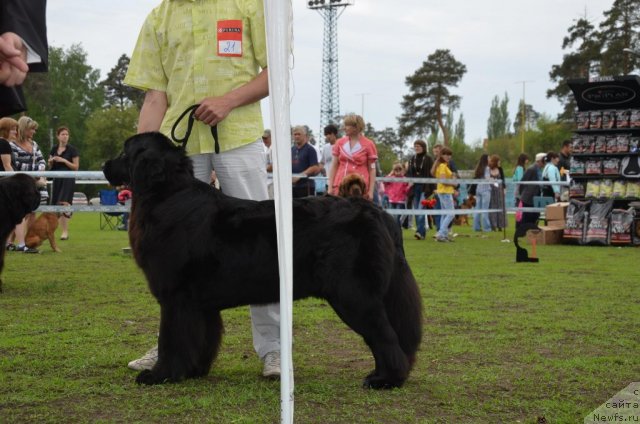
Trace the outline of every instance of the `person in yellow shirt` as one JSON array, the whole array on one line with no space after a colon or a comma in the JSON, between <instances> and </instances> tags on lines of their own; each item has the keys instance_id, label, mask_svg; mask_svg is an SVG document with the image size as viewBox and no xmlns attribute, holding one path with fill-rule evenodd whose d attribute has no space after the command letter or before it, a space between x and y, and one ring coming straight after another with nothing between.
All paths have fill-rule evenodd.
<instances>
[{"instance_id":1,"label":"person in yellow shirt","mask_svg":"<svg viewBox=\"0 0 640 424\"><path fill-rule=\"evenodd\" d=\"M449 179L454 180L455 178L453 173L449 167L449 163L452 157L452 151L447 147L443 147L431 170L433 177L439 179ZM452 183L440 182L437 184L436 193L439 199L442 210L455 210L453 195L455 191L456 184L453 180ZM439 229L436 235L436 241L441 242L448 242L452 241L448 236L449 226L455 215L449 214L442 216Z\"/></svg>"},{"instance_id":2,"label":"person in yellow shirt","mask_svg":"<svg viewBox=\"0 0 640 424\"><path fill-rule=\"evenodd\" d=\"M158 131L170 137L172 127L185 110L195 104L199 105L194 113L196 119L190 136L186 143L186 150L193 162L195 177L207 183L214 168L223 193L234 197L261 201L268 199L267 180L262 139L263 125L259 100L268 95L268 82L264 9L263 0L163 0L146 18L137 41L124 83L146 91L139 118L137 133ZM280 376L279 304L250 306L254 347L264 363L263 374L266 378ZM129 363L129 367L136 370L151 369L157 361L157 346L141 358ZM178 136L186 133L186 119L175 129ZM217 141L213 137L212 126L217 128Z\"/></svg>"}]
</instances>

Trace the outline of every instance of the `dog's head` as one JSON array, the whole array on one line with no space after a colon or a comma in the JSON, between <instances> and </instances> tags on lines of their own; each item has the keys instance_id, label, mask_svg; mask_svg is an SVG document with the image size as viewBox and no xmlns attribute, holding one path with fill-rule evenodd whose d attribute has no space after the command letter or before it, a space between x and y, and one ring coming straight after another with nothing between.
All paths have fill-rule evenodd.
<instances>
[{"instance_id":1,"label":"dog's head","mask_svg":"<svg viewBox=\"0 0 640 424\"><path fill-rule=\"evenodd\" d=\"M17 174L10 177L4 178L0 178L0 204L6 205L6 212L12 226L18 224L25 216L38 208L40 204L40 193L36 185L34 178L23 174Z\"/></svg>"},{"instance_id":2,"label":"dog's head","mask_svg":"<svg viewBox=\"0 0 640 424\"><path fill-rule=\"evenodd\" d=\"M476 199L474 195L470 194L469 193L467 199L464 200L463 205L470 209L476 206Z\"/></svg>"},{"instance_id":3,"label":"dog's head","mask_svg":"<svg viewBox=\"0 0 640 424\"><path fill-rule=\"evenodd\" d=\"M125 141L123 152L117 157L106 162L103 169L106 178L112 186L129 185L135 193L139 193L172 183L179 183L184 176L193 177L193 171L192 163L187 157L183 148L175 145L163 134L156 132L148 132L133 136Z\"/></svg>"},{"instance_id":4,"label":"dog's head","mask_svg":"<svg viewBox=\"0 0 640 424\"><path fill-rule=\"evenodd\" d=\"M359 174L353 173L347 175L342 181L339 187L339 197L364 197L366 190L366 185L364 179Z\"/></svg>"}]
</instances>

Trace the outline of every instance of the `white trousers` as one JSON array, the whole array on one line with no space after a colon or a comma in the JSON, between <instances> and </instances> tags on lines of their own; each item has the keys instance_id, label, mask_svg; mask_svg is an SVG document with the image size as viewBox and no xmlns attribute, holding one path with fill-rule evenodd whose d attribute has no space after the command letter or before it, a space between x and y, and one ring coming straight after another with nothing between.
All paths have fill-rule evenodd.
<instances>
[{"instance_id":1,"label":"white trousers","mask_svg":"<svg viewBox=\"0 0 640 424\"><path fill-rule=\"evenodd\" d=\"M239 198L259 201L268 199L266 161L262 140L259 139L251 144L217 154L216 153L191 155L195 177L209 184L211 173L214 169L222 191L227 195ZM280 318L279 303L262 305L251 305L250 310L252 325L252 331L254 348L261 359L269 352L280 350L280 337L279 328Z\"/></svg>"}]
</instances>

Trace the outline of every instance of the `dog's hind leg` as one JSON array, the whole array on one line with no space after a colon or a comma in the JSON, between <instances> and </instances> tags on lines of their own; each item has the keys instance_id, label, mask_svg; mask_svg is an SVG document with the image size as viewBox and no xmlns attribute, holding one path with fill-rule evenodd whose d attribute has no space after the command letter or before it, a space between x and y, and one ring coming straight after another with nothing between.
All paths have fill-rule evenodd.
<instances>
[{"instance_id":1,"label":"dog's hind leg","mask_svg":"<svg viewBox=\"0 0 640 424\"><path fill-rule=\"evenodd\" d=\"M222 320L219 311L204 307L196 302L175 296L172 300L161 305L161 317L160 334L158 342L158 361L152 369L143 371L139 374L136 380L139 384L160 384L166 382L176 382L188 378L192 378L206 375L217 352L221 340L222 330Z\"/></svg>"},{"instance_id":2,"label":"dog's hind leg","mask_svg":"<svg viewBox=\"0 0 640 424\"><path fill-rule=\"evenodd\" d=\"M347 296L338 295L335 299L329 299L329 302L341 319L355 331L362 336L371 350L375 360L375 370L367 376L363 382L364 387L379 389L387 389L402 386L408 375L410 368L409 360L400 346L398 337L387 317L382 299L371 298L370 294L360 293L355 297L352 293Z\"/></svg>"}]
</instances>

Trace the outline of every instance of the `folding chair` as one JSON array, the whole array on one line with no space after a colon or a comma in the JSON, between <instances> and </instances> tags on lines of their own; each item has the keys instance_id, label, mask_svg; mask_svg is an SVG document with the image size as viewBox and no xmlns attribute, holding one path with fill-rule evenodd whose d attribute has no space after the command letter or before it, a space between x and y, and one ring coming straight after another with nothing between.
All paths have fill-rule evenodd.
<instances>
[{"instance_id":1,"label":"folding chair","mask_svg":"<svg viewBox=\"0 0 640 424\"><path fill-rule=\"evenodd\" d=\"M100 212L100 230L107 228L112 230L116 230L119 226L123 224L122 217L123 219L123 212ZM117 190L103 189L99 191L100 205L104 205L109 206L118 204L117 195Z\"/></svg>"}]
</instances>

